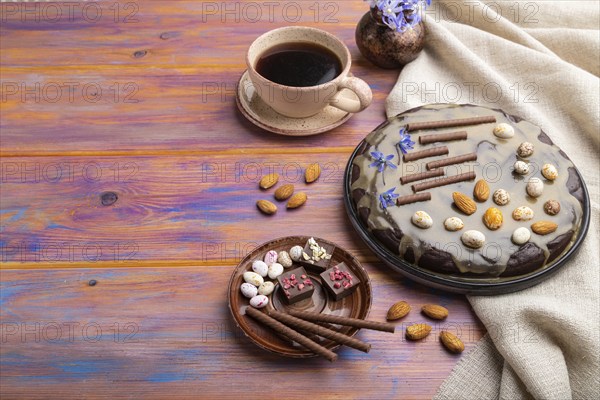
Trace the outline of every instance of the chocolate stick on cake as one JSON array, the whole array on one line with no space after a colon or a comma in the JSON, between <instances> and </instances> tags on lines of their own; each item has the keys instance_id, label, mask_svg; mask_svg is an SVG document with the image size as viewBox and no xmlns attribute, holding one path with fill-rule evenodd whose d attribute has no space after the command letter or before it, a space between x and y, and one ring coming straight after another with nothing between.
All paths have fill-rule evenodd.
<instances>
[{"instance_id":1,"label":"chocolate stick on cake","mask_svg":"<svg viewBox=\"0 0 600 400\"><path fill-rule=\"evenodd\" d=\"M272 310L268 314L277 320L285 324L317 335L334 341L340 344L346 345L367 353L371 350L371 345L362 341L310 322L295 317L287 314Z\"/></svg>"},{"instance_id":2,"label":"chocolate stick on cake","mask_svg":"<svg viewBox=\"0 0 600 400\"><path fill-rule=\"evenodd\" d=\"M401 177L400 181L402 185L409 183L426 179L430 178L439 177L444 175L444 169L435 169L426 172L411 174Z\"/></svg>"},{"instance_id":3,"label":"chocolate stick on cake","mask_svg":"<svg viewBox=\"0 0 600 400\"><path fill-rule=\"evenodd\" d=\"M420 151L404 154L403 159L404 162L414 161L425 158L437 156L442 155L446 155L450 152L447 146L438 146L440 147L435 147Z\"/></svg>"},{"instance_id":4,"label":"chocolate stick on cake","mask_svg":"<svg viewBox=\"0 0 600 400\"><path fill-rule=\"evenodd\" d=\"M457 132L451 132L436 134L423 135L419 137L419 143L423 145L438 142L443 142L461 140L466 140L468 136L467 131L459 131Z\"/></svg>"},{"instance_id":5,"label":"chocolate stick on cake","mask_svg":"<svg viewBox=\"0 0 600 400\"><path fill-rule=\"evenodd\" d=\"M397 198L396 203L398 206L415 203L418 202L426 201L430 201L431 199L431 193L429 192L424 192L426 193L421 193L410 195L402 196Z\"/></svg>"},{"instance_id":6,"label":"chocolate stick on cake","mask_svg":"<svg viewBox=\"0 0 600 400\"><path fill-rule=\"evenodd\" d=\"M465 163L463 162L476 161L477 159L477 153L473 152L453 157L451 157L439 160L428 162L426 165L427 170L431 170L451 165Z\"/></svg>"},{"instance_id":7,"label":"chocolate stick on cake","mask_svg":"<svg viewBox=\"0 0 600 400\"><path fill-rule=\"evenodd\" d=\"M258 310L252 307L246 307L246 313L247 315L268 327L305 347L318 355L323 357L332 362L338 359L337 354L313 341L296 331Z\"/></svg>"},{"instance_id":8,"label":"chocolate stick on cake","mask_svg":"<svg viewBox=\"0 0 600 400\"><path fill-rule=\"evenodd\" d=\"M474 180L476 176L475 172L471 171L470 172L447 177L439 179L435 179L417 184L412 185L412 189L415 193L421 191L452 184L465 181L469 181Z\"/></svg>"},{"instance_id":9,"label":"chocolate stick on cake","mask_svg":"<svg viewBox=\"0 0 600 400\"><path fill-rule=\"evenodd\" d=\"M493 116L482 116L478 117L448 120L435 121L415 122L407 124L406 129L409 132L418 130L431 129L449 128L454 127L475 125L487 123L495 123L497 119Z\"/></svg>"}]
</instances>

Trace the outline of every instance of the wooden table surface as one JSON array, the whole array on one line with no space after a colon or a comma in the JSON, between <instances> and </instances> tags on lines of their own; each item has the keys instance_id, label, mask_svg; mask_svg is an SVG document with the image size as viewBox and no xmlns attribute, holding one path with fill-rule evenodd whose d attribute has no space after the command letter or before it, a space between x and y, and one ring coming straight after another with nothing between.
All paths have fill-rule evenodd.
<instances>
[{"instance_id":1,"label":"wooden table surface","mask_svg":"<svg viewBox=\"0 0 600 400\"><path fill-rule=\"evenodd\" d=\"M422 287L387 269L363 244L348 221L341 198L343 169L352 150L368 132L384 120L384 102L399 73L375 68L360 55L354 42L354 27L368 6L361 1L231 2L114 0L82 3L2 3L1 37L1 268L1 364L0 394L1 398L163 397L290 398L311 396L333 398L431 398L460 358L443 350L435 333L443 328L456 331L470 350L485 332L464 297ZM226 285L235 264L260 243L286 235L316 235L334 241L358 256L372 278L374 297L370 318L383 321L389 305L404 298L414 310L398 327L396 335L362 330L358 337L374 345L369 355L345 347L334 365L321 359L297 360L281 358L255 347L234 325L227 309ZM315 137L289 138L262 131L243 119L235 107L234 87L244 68L244 52L256 36L270 29L287 25L315 26L336 34L351 48L354 74L368 81L375 95L372 106L335 130ZM308 193L309 203L302 209L266 217L258 213L254 203L265 195L256 188L260 175L273 170ZM426 320L417 312L424 303L440 303L451 310L447 321L434 325L434 333L422 343L406 342L402 330L407 324ZM319 182L306 187L301 178L303 168L316 161L325 169ZM116 193L119 199L111 206L102 206L99 195L108 190Z\"/></svg>"}]
</instances>

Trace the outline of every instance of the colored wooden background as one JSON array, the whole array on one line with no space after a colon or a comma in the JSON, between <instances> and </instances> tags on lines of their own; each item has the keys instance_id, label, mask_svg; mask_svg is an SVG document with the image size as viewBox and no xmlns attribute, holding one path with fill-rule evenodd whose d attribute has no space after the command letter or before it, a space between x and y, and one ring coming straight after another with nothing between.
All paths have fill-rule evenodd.
<instances>
[{"instance_id":1,"label":"colored wooden background","mask_svg":"<svg viewBox=\"0 0 600 400\"><path fill-rule=\"evenodd\" d=\"M90 3L1 3L1 238L2 260L0 296L1 311L0 390L1 398L164 397L300 398L314 395L331 398L430 398L460 358L446 352L437 341L435 332L443 328L456 331L470 349L484 332L464 298L421 287L386 269L362 243L346 218L341 198L342 171L354 146L385 118L384 102L397 77L397 71L378 70L361 57L353 41L354 26L367 7L362 1L230 2L113 0ZM372 319L383 320L389 305L403 298L415 309L394 335L363 330L358 337L374 344L370 355L344 348L336 364L316 359L299 361L280 358L256 348L233 325L226 306L226 285L234 265L258 243L289 234L316 235L337 242L357 255L370 273L374 289ZM264 132L245 121L235 109L234 88L244 68L244 52L255 37L271 28L295 24L315 26L337 34L350 48L354 62L353 73L369 82L374 92L374 105L334 131L311 138L286 138ZM264 195L256 188L261 173L278 171L283 179L306 189L310 202L298 212L281 212L271 218L258 214L253 203ZM434 325L434 333L423 343L410 343L403 338L402 326L425 319L415 311L429 301L449 307L449 321ZM304 188L300 173L311 162L320 162L325 170L320 182ZM101 206L100 193L113 190L120 197L112 207Z\"/></svg>"}]
</instances>

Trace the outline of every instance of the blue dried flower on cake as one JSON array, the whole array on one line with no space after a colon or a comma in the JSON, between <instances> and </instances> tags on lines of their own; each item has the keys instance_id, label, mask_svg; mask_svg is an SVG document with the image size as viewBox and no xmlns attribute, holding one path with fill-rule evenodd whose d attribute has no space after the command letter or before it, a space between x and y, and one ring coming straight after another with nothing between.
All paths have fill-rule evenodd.
<instances>
[{"instance_id":1,"label":"blue dried flower on cake","mask_svg":"<svg viewBox=\"0 0 600 400\"><path fill-rule=\"evenodd\" d=\"M369 165L369 167L376 167L380 173L383 172L386 166L397 170L397 166L393 164L390 160L395 156L392 154L385 156L382 152L374 151L370 153L372 158L374 159L374 162Z\"/></svg>"},{"instance_id":2,"label":"blue dried flower on cake","mask_svg":"<svg viewBox=\"0 0 600 400\"><path fill-rule=\"evenodd\" d=\"M404 154L408 153L408 151L414 149L414 146L415 142L411 140L411 138L410 134L406 133L406 129L405 128L401 128L399 134L400 132L400 141L397 145L400 149L403 154Z\"/></svg>"},{"instance_id":3,"label":"blue dried flower on cake","mask_svg":"<svg viewBox=\"0 0 600 400\"><path fill-rule=\"evenodd\" d=\"M394 206L399 195L395 193L396 187L393 188L379 195L379 198L382 208L385 209L389 206Z\"/></svg>"}]
</instances>

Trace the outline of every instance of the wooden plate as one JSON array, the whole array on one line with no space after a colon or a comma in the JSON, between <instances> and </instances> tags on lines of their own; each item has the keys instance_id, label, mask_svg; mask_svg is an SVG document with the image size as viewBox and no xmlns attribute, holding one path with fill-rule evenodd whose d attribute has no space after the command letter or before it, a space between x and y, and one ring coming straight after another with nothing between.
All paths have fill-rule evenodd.
<instances>
[{"instance_id":1,"label":"wooden plate","mask_svg":"<svg viewBox=\"0 0 600 400\"><path fill-rule=\"evenodd\" d=\"M270 250L281 251L288 251L294 246L299 245L304 247L310 237L299 236L281 238L262 244L243 259L235 269L230 280L228 289L229 307L234 320L237 325L249 339L264 349L288 357L300 358L317 357L313 352L278 334L245 315L245 310L249 305L249 300L241 294L240 287L243 282L243 272L252 271L251 267L253 260L262 260L266 252ZM306 299L292 305L285 304L277 280L272 281L277 285L274 291L269 297L269 303L267 308L285 312L290 309L308 311L339 316L366 319L370 311L372 300L372 290L368 274L355 257L332 242L315 237L316 241L321 245L328 244L336 247L330 262L330 267L344 261L349 268L361 281L354 293L336 302L322 285L319 271L304 267L315 285L315 290L312 298ZM330 340L315 336L309 336L313 340L331 350L337 349L340 345ZM358 332L358 328L335 326L336 330L353 337ZM289 269L302 266L296 263Z\"/></svg>"}]
</instances>

